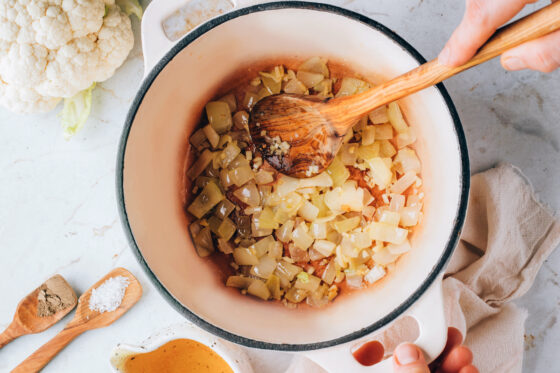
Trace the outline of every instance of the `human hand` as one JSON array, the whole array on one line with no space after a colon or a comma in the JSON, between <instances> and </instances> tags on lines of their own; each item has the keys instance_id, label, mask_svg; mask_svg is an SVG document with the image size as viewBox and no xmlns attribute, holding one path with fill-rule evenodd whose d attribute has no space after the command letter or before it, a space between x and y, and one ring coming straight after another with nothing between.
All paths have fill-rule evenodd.
<instances>
[{"instance_id":1,"label":"human hand","mask_svg":"<svg viewBox=\"0 0 560 373\"><path fill-rule=\"evenodd\" d=\"M432 363L428 366L420 349L414 345L409 343L403 343L396 348L393 355L393 359L394 373L428 373L432 372L437 373L478 373L478 370L472 364L472 352L466 347L461 345L462 337L460 331L451 327L448 330L448 339L445 347L441 355Z\"/></svg>"},{"instance_id":2,"label":"human hand","mask_svg":"<svg viewBox=\"0 0 560 373\"><path fill-rule=\"evenodd\" d=\"M500 27L522 10L526 4L534 3L538 0L466 0L466 11L460 24L453 34L440 54L438 58L439 63L451 66L460 66L469 60L489 37ZM560 66L560 31L556 31L537 39L524 43L504 53L501 57L501 63L504 68L511 71L526 69L537 70L543 72L551 72Z\"/></svg>"}]
</instances>

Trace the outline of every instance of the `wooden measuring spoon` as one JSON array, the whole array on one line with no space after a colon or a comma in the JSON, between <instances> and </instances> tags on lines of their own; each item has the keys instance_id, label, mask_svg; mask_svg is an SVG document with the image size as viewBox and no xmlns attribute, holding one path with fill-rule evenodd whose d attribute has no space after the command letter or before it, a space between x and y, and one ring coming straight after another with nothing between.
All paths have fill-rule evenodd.
<instances>
[{"instance_id":1,"label":"wooden measuring spoon","mask_svg":"<svg viewBox=\"0 0 560 373\"><path fill-rule=\"evenodd\" d=\"M71 311L75 307L77 298L74 292L72 291L74 298L74 303L65 308L49 316L38 316L38 296L42 285L22 299L18 305L12 322L0 336L0 348L1 348L16 338L25 335L38 333L47 329L59 321ZM44 284L54 279L61 279L71 289L62 276L57 274L47 280Z\"/></svg>"},{"instance_id":2,"label":"wooden measuring spoon","mask_svg":"<svg viewBox=\"0 0 560 373\"><path fill-rule=\"evenodd\" d=\"M560 1L559 1L498 30L468 62L458 67L451 67L439 64L437 59L426 63L407 73L359 94L351 96L324 100L292 94L281 94L269 96L259 101L252 110L249 124L251 136L256 148L269 163L280 172L295 177L309 177L321 172L330 164L340 148L344 134L363 116L376 108L433 85L469 68L489 60L518 45L545 35L560 28ZM282 155L270 147L276 137L290 145L288 152Z\"/></svg>"},{"instance_id":3,"label":"wooden measuring spoon","mask_svg":"<svg viewBox=\"0 0 560 373\"><path fill-rule=\"evenodd\" d=\"M123 268L116 268L109 273L97 282L84 293L78 300L78 306L74 318L67 324L65 328L52 339L37 350L13 370L12 373L22 373L37 372L41 369L68 344L74 339L85 331L109 326L131 308L140 298L142 294L142 288L139 282L130 272ZM89 309L89 301L92 290L98 287L110 277L122 276L129 279L129 283L126 289L125 294L120 305L115 311L100 313Z\"/></svg>"}]
</instances>

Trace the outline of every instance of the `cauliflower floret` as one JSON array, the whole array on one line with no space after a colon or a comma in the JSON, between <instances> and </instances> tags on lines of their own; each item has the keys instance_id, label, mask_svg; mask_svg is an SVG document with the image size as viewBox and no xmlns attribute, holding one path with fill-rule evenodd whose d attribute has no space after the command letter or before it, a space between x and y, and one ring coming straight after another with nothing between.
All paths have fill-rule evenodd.
<instances>
[{"instance_id":1,"label":"cauliflower floret","mask_svg":"<svg viewBox=\"0 0 560 373\"><path fill-rule=\"evenodd\" d=\"M44 112L53 109L61 99L71 97L98 82L108 79L124 61L132 48L134 41L130 19L113 0L0 0L0 105L17 112Z\"/></svg>"}]
</instances>

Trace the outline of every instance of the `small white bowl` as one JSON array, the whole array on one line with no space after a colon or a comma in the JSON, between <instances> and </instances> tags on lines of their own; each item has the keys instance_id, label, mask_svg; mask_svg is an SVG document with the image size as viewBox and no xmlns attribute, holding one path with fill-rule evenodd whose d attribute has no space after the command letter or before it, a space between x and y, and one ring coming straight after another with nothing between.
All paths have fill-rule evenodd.
<instances>
[{"instance_id":1,"label":"small white bowl","mask_svg":"<svg viewBox=\"0 0 560 373\"><path fill-rule=\"evenodd\" d=\"M118 364L122 361L123 357L133 354L150 352L155 350L166 343L178 339L190 339L208 346L224 359L226 363L230 366L234 373L254 373L249 360L244 350L239 346L221 339L206 332L189 323L182 323L170 326L152 335L138 345L132 345L119 343L112 351L110 359L110 363L113 373L119 373L123 372L118 369Z\"/></svg>"}]
</instances>

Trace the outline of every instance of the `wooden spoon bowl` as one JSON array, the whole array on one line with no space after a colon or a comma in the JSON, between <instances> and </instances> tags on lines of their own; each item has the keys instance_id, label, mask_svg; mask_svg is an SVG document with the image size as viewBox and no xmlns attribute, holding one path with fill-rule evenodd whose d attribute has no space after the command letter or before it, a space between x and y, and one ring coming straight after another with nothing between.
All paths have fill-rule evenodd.
<instances>
[{"instance_id":1,"label":"wooden spoon bowl","mask_svg":"<svg viewBox=\"0 0 560 373\"><path fill-rule=\"evenodd\" d=\"M43 368L51 359L75 338L84 332L90 330L105 327L110 325L130 309L140 298L142 294L142 286L138 281L130 272L123 268L116 268L110 272L92 286L79 298L76 312L73 319L67 324L65 328L52 339L37 350L11 372L36 372ZM102 313L96 311L90 310L89 305L92 290L97 288L108 279L117 276L122 276L127 278L129 282L121 303L116 310Z\"/></svg>"},{"instance_id":2,"label":"wooden spoon bowl","mask_svg":"<svg viewBox=\"0 0 560 373\"><path fill-rule=\"evenodd\" d=\"M327 116L323 115L321 107L326 101L315 98L291 94L270 96L258 102L251 112L250 122L255 124L250 126L250 133L257 150L274 168L283 173L298 177L313 176L309 174L316 165L321 170L328 166L340 148L342 138L346 132L347 128L337 129L338 122L334 122ZM273 145L279 139L291 145L286 154L280 153ZM294 126L293 123L305 123L309 125Z\"/></svg>"},{"instance_id":3,"label":"wooden spoon bowl","mask_svg":"<svg viewBox=\"0 0 560 373\"><path fill-rule=\"evenodd\" d=\"M12 322L8 327L0 336L0 348L1 348L16 338L25 335L39 333L49 328L59 321L75 308L75 301L74 304L51 315L42 317L38 315L38 294L42 288L38 287L19 302ZM57 274L45 282L55 278L59 278L63 281L66 282L62 276ZM74 298L78 299L74 292Z\"/></svg>"}]
</instances>

